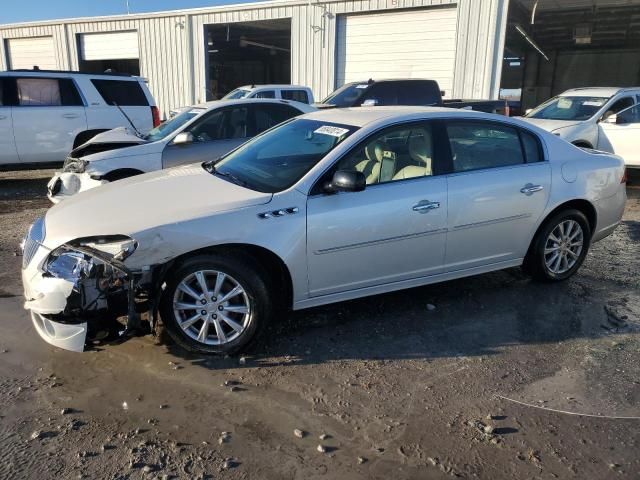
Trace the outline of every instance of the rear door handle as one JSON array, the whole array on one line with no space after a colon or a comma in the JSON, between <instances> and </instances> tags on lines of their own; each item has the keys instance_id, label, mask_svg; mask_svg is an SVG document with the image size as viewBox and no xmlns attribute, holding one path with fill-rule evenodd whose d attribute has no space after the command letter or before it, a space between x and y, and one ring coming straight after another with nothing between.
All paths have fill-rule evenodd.
<instances>
[{"instance_id":1,"label":"rear door handle","mask_svg":"<svg viewBox=\"0 0 640 480\"><path fill-rule=\"evenodd\" d=\"M427 200L423 200L418 203L412 207L412 210L421 213L425 213L429 211L430 210L436 209L440 207L440 202L431 202Z\"/></svg>"},{"instance_id":2,"label":"rear door handle","mask_svg":"<svg viewBox=\"0 0 640 480\"><path fill-rule=\"evenodd\" d=\"M544 187L540 185L534 185L530 183L527 183L521 190L520 188L520 192L528 196L532 195L532 194L543 190Z\"/></svg>"},{"instance_id":3,"label":"rear door handle","mask_svg":"<svg viewBox=\"0 0 640 480\"><path fill-rule=\"evenodd\" d=\"M78 116L80 115L73 113L67 113L62 115L65 118L72 119L80 117Z\"/></svg>"}]
</instances>

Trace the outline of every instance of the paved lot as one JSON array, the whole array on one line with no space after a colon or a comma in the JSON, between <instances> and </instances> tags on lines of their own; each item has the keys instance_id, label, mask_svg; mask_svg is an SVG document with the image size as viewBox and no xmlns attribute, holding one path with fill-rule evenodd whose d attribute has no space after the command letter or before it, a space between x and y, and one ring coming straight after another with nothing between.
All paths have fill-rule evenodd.
<instances>
[{"instance_id":1,"label":"paved lot","mask_svg":"<svg viewBox=\"0 0 640 480\"><path fill-rule=\"evenodd\" d=\"M291 314L274 325L263 348L245 360L188 356L172 345L159 344L149 336L79 354L57 350L40 341L21 307L18 244L28 225L49 206L43 189L52 171L0 172L0 405L0 478L172 478L331 479L444 478L639 478L640 419L599 417L640 417L640 180L632 179L624 222L614 235L594 246L578 276L560 285L535 284L516 269ZM556 412L549 409L594 415L590 417ZM294 428L305 432L301 439L294 435Z\"/></svg>"}]
</instances>

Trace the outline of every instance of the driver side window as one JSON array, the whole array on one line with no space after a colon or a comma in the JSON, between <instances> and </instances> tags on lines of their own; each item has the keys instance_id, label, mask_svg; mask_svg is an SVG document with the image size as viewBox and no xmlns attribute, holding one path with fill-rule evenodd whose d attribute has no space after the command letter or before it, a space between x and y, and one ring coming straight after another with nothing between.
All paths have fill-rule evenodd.
<instances>
[{"instance_id":1,"label":"driver side window","mask_svg":"<svg viewBox=\"0 0 640 480\"><path fill-rule=\"evenodd\" d=\"M607 110L603 116L605 119L611 115L616 114L621 111L630 107L634 104L633 97L624 97L611 105Z\"/></svg>"},{"instance_id":2,"label":"driver side window","mask_svg":"<svg viewBox=\"0 0 640 480\"><path fill-rule=\"evenodd\" d=\"M431 127L427 124L414 125L406 125L394 127L371 137L338 163L337 170L356 170L364 174L367 185L370 185L433 175L433 141Z\"/></svg>"}]
</instances>

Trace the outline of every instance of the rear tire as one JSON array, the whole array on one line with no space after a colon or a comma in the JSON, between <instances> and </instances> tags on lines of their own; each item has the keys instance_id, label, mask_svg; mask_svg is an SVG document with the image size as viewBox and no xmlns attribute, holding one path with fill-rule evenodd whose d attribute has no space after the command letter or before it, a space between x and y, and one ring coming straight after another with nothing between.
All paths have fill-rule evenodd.
<instances>
[{"instance_id":1,"label":"rear tire","mask_svg":"<svg viewBox=\"0 0 640 480\"><path fill-rule=\"evenodd\" d=\"M568 209L559 212L547 219L536 235L525 259L523 267L533 278L539 281L553 282L566 280L576 273L582 264L590 247L591 229L587 218L581 211L574 209Z\"/></svg>"},{"instance_id":2,"label":"rear tire","mask_svg":"<svg viewBox=\"0 0 640 480\"><path fill-rule=\"evenodd\" d=\"M175 342L188 351L209 354L234 354L247 349L259 339L273 315L274 310L272 298L264 279L268 278L260 267L236 257L217 254L193 256L180 264L168 277L160 305L160 314L167 332Z\"/></svg>"}]
</instances>

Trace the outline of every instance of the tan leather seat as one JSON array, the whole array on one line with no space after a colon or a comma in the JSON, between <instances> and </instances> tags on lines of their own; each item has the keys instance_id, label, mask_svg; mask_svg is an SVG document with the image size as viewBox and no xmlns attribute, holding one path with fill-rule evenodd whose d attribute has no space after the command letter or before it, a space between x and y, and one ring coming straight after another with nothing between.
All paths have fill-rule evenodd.
<instances>
[{"instance_id":1,"label":"tan leather seat","mask_svg":"<svg viewBox=\"0 0 640 480\"><path fill-rule=\"evenodd\" d=\"M411 158L416 164L407 166L394 175L393 180L398 180L417 177L428 176L432 175L432 150L431 135L427 131L420 134L412 135L409 140L409 154Z\"/></svg>"},{"instance_id":2,"label":"tan leather seat","mask_svg":"<svg viewBox=\"0 0 640 480\"><path fill-rule=\"evenodd\" d=\"M377 141L374 141L366 146L364 150L365 152L366 160L363 160L356 164L355 169L363 173L366 179L366 184L368 185L378 183L380 175L381 165L384 153L384 147L382 143Z\"/></svg>"}]
</instances>

